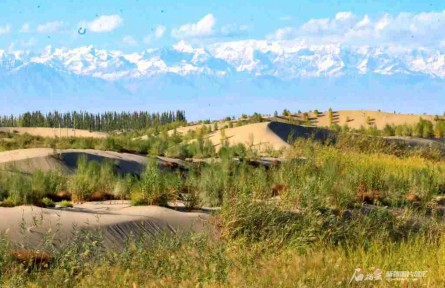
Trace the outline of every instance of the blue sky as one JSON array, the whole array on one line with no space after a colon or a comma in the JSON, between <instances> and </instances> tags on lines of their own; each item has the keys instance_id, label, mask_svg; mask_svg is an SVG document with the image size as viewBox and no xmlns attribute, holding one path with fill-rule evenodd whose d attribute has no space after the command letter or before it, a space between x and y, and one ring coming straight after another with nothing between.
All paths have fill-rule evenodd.
<instances>
[{"instance_id":1,"label":"blue sky","mask_svg":"<svg viewBox=\"0 0 445 288\"><path fill-rule=\"evenodd\" d=\"M276 38L283 39L301 37L309 39L325 37L326 41L346 41L343 37L339 38L344 32L337 22L352 15L356 18L354 25L361 25L367 16L375 23L375 27L386 26L386 34L370 36L362 33L362 38L353 37L354 41L368 41L370 37L378 43L393 42L406 36L405 26L415 22L409 39L418 39L419 45L435 45L444 44L445 34L434 35L435 30L442 31L445 24L445 1L414 1L410 0L390 1L363 0L323 1L294 0L290 1L246 1L226 0L222 1L178 0L153 1L133 0L113 0L107 1L69 0L1 0L0 5L0 49L41 51L47 45L71 48L88 45L92 45L97 48L121 50L125 52L140 51L145 49L169 46L183 40L199 45L219 41L228 41L244 39L265 39ZM79 27L87 27L86 35L77 34ZM389 25L385 22L386 17L391 20ZM406 17L400 17L401 13L408 13ZM329 22L316 21L329 18ZM426 32L433 24L437 26Z\"/></svg>"}]
</instances>

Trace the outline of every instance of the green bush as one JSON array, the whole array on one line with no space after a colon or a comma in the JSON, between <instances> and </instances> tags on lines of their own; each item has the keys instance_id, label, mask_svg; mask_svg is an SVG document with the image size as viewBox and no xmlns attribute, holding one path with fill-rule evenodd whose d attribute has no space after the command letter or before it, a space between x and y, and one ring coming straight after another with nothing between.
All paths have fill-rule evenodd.
<instances>
[{"instance_id":1,"label":"green bush","mask_svg":"<svg viewBox=\"0 0 445 288\"><path fill-rule=\"evenodd\" d=\"M155 205L166 206L168 201L175 199L173 195L175 191L175 188L169 185L177 185L177 177L170 174L163 173L159 170L157 161L153 160L150 160L147 165L146 169L142 175L140 180L134 187L132 193L131 198L134 203L146 203L151 205Z\"/></svg>"},{"instance_id":2,"label":"green bush","mask_svg":"<svg viewBox=\"0 0 445 288\"><path fill-rule=\"evenodd\" d=\"M86 156L82 156L78 159L76 172L70 177L67 184L69 193L72 193L75 198L80 201L84 201L89 200L94 192L104 192L112 194L114 189L117 178L113 162L107 161L103 163L99 163L95 161L89 161L88 163Z\"/></svg>"},{"instance_id":3,"label":"green bush","mask_svg":"<svg viewBox=\"0 0 445 288\"><path fill-rule=\"evenodd\" d=\"M73 206L73 205L70 201L64 200L62 200L59 205L60 208L72 208Z\"/></svg>"},{"instance_id":4,"label":"green bush","mask_svg":"<svg viewBox=\"0 0 445 288\"><path fill-rule=\"evenodd\" d=\"M44 197L41 201L42 207L46 208L50 208L55 207L55 203L51 199Z\"/></svg>"},{"instance_id":5,"label":"green bush","mask_svg":"<svg viewBox=\"0 0 445 288\"><path fill-rule=\"evenodd\" d=\"M9 198L5 198L7 199L2 199L4 200L0 201L0 207L14 207L15 205L14 201L12 200L14 199Z\"/></svg>"}]
</instances>

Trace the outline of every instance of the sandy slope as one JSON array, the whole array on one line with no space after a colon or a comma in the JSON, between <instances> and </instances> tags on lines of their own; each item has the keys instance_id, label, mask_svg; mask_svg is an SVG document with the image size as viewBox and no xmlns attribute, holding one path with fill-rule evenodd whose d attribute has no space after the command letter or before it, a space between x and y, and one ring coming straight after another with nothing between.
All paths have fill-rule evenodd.
<instances>
[{"instance_id":1,"label":"sandy slope","mask_svg":"<svg viewBox=\"0 0 445 288\"><path fill-rule=\"evenodd\" d=\"M301 126L277 122L264 122L260 123L250 124L238 127L224 129L224 132L218 131L210 134L209 138L216 147L219 147L224 134L226 140L230 145L239 144L245 144L256 148L260 150L264 150L270 147L276 150L291 147L288 143L289 137L298 137L309 138L315 136L320 139L324 139L329 136L327 130Z\"/></svg>"},{"instance_id":2,"label":"sandy slope","mask_svg":"<svg viewBox=\"0 0 445 288\"><path fill-rule=\"evenodd\" d=\"M37 169L45 171L57 169L67 172L72 171L77 165L77 159L82 155L86 157L88 161L93 160L100 162L107 160L114 161L117 165L118 171L122 173L139 173L143 171L148 159L144 156L125 153L121 153L110 151L104 151L88 149L73 149L57 150L57 155L54 157L54 150L49 148L33 148L31 149L24 149L0 152L0 167L6 169L14 167L23 172L31 172Z\"/></svg>"},{"instance_id":3,"label":"sandy slope","mask_svg":"<svg viewBox=\"0 0 445 288\"><path fill-rule=\"evenodd\" d=\"M257 123L238 127L224 129L225 139L221 131L217 131L211 134L209 138L215 146L219 147L221 144L221 140L224 139L231 145L240 144L244 144L249 147L252 146L261 150L266 148L271 147L275 149L287 148L290 146L287 142L276 135L269 127L269 122L265 122L261 123Z\"/></svg>"},{"instance_id":4,"label":"sandy slope","mask_svg":"<svg viewBox=\"0 0 445 288\"><path fill-rule=\"evenodd\" d=\"M211 123L209 124L198 124L187 126L177 128L176 131L179 134L185 134L189 131L195 131L202 128L204 126L208 128L206 129L210 129L214 130L215 123ZM224 128L222 127L227 126L228 128L229 122L230 121L219 121L217 122L217 126L218 130ZM170 130L169 129L168 133L170 136L173 135L174 131L174 129ZM235 125L236 125L237 120L236 122L235 120L230 122L234 123L232 124Z\"/></svg>"},{"instance_id":5,"label":"sandy slope","mask_svg":"<svg viewBox=\"0 0 445 288\"><path fill-rule=\"evenodd\" d=\"M25 245L33 249L44 248L44 238L48 238L53 245L59 246L74 238L73 233L82 229L91 231L97 236L98 232L102 233L107 248L122 248L130 235L153 237L163 232L172 233L191 231L200 232L207 231L211 228L207 221L209 216L203 213L193 212L181 212L166 208L155 206L144 206L132 207L127 203L119 201L108 202L93 202L77 205L73 208L63 209L46 209L33 206L23 206L11 208L0 208L0 234L6 234L7 238L17 245Z\"/></svg>"},{"instance_id":6,"label":"sandy slope","mask_svg":"<svg viewBox=\"0 0 445 288\"><path fill-rule=\"evenodd\" d=\"M26 133L34 136L49 137L79 137L100 138L105 138L109 135L107 133L99 132L91 132L87 130L74 129L60 128L62 129L54 128L32 128L0 127L0 132L8 132L12 133L15 131L20 134L24 134Z\"/></svg>"},{"instance_id":7,"label":"sandy slope","mask_svg":"<svg viewBox=\"0 0 445 288\"><path fill-rule=\"evenodd\" d=\"M346 124L351 128L358 129L362 126L366 128L368 127L367 122L368 116L372 124L375 124L378 129L383 129L386 124L391 124L398 125L407 124L411 125L416 124L421 119L433 121L434 116L430 115L420 115L398 114L384 112L370 111L362 110L364 111L352 110L342 110L333 112L333 122L341 126ZM313 112L309 112L310 122L315 125L324 127L330 125L329 117L327 111L321 112L317 118ZM297 119L302 120L304 119L303 114L297 114Z\"/></svg>"}]
</instances>

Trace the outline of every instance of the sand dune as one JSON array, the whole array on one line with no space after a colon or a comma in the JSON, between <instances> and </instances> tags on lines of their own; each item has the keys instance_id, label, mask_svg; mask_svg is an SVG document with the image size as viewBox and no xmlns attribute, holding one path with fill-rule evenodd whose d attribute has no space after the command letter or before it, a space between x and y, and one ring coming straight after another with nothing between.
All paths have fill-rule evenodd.
<instances>
[{"instance_id":1,"label":"sand dune","mask_svg":"<svg viewBox=\"0 0 445 288\"><path fill-rule=\"evenodd\" d=\"M177 128L176 131L179 134L185 134L190 131L195 131L202 128L204 126L208 128L206 129L210 129L214 130L215 122L212 123L208 124L196 124ZM231 122L235 125L237 121L233 120L234 121L220 121L216 122L218 130L219 130L229 125L229 122ZM170 136L174 134L174 129L167 131Z\"/></svg>"},{"instance_id":2,"label":"sand dune","mask_svg":"<svg viewBox=\"0 0 445 288\"><path fill-rule=\"evenodd\" d=\"M88 161L94 160L100 162L108 160L114 162L119 173L126 173L139 174L144 170L148 159L145 156L126 153L121 153L110 151L104 151L88 149L73 149L57 150L56 155L54 150L49 148L33 148L31 149L24 149L0 152L0 165L1 169L6 170L14 168L23 172L31 172L38 169L45 171L58 169L68 173L74 170L77 166L77 161L80 156L85 156Z\"/></svg>"},{"instance_id":3,"label":"sand dune","mask_svg":"<svg viewBox=\"0 0 445 288\"><path fill-rule=\"evenodd\" d=\"M358 129L363 126L365 128L369 127L369 124L374 125L379 129L383 129L386 124L400 125L405 124L412 125L417 124L420 119L433 121L435 116L429 115L415 115L391 113L365 110L361 111L357 110L341 110L333 112L333 123L342 126L346 124L351 128ZM325 127L330 125L329 115L327 111L319 113L318 118L313 112L309 112L308 114L311 124L322 127ZM302 113L296 115L296 119L304 121L304 117ZM367 123L369 119L371 123Z\"/></svg>"},{"instance_id":4,"label":"sand dune","mask_svg":"<svg viewBox=\"0 0 445 288\"><path fill-rule=\"evenodd\" d=\"M57 137L77 137L100 138L104 138L108 137L108 133L98 132L91 132L87 130L74 129L60 128L62 129L56 128L34 128L12 127L0 127L0 132L4 132L24 134L26 133L33 136L50 137L52 138Z\"/></svg>"},{"instance_id":5,"label":"sand dune","mask_svg":"<svg viewBox=\"0 0 445 288\"><path fill-rule=\"evenodd\" d=\"M318 139L324 140L329 137L331 132L325 129L321 129L278 122L262 122L260 123L250 124L238 127L224 129L224 132L218 131L210 134L209 138L216 147L220 147L223 136L225 136L225 140L231 145L238 144L244 144L262 150L266 149L269 147L277 150L290 147L287 141L298 137L307 138L314 137Z\"/></svg>"},{"instance_id":6,"label":"sand dune","mask_svg":"<svg viewBox=\"0 0 445 288\"><path fill-rule=\"evenodd\" d=\"M59 247L73 239L75 232L82 230L91 231L96 237L100 233L103 237L105 246L111 248L122 248L131 235L152 237L164 233L178 233L191 231L198 232L209 231L210 227L207 220L209 215L198 212L181 212L166 208L155 206L145 206L131 207L128 202L115 201L102 203L94 202L76 205L72 208L64 209L46 209L33 206L23 206L11 208L0 208L0 234L5 234L7 238L15 244L35 249L44 248L44 242L47 238L51 244Z\"/></svg>"}]
</instances>

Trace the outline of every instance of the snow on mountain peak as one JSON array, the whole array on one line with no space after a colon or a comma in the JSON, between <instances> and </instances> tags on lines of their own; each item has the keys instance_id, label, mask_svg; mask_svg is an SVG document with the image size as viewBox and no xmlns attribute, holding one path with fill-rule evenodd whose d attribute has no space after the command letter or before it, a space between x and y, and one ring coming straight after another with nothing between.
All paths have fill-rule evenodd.
<instances>
[{"instance_id":1,"label":"snow on mountain peak","mask_svg":"<svg viewBox=\"0 0 445 288\"><path fill-rule=\"evenodd\" d=\"M48 47L39 55L21 52L8 53L4 50L0 50L0 66L4 68L10 68L13 61L15 68L31 62L43 64L61 71L113 81L121 79L135 79L151 77L160 74L174 73L180 76L195 75L215 75L219 77L227 77L233 73L247 73L256 76L272 76L284 80L313 77L340 77L353 73L360 75L371 73L382 75L393 75L397 74L414 75L424 75L432 77L445 78L445 53L441 50L420 47L416 49L403 47L397 47L343 46L339 44L321 45L308 45L301 41L289 40L274 41L270 40L246 40L211 44L204 48L193 47L182 40L171 48L149 49L139 53L132 53L126 54L120 51L109 51L102 49L97 49L92 46L85 46L72 49Z\"/></svg>"},{"instance_id":2,"label":"snow on mountain peak","mask_svg":"<svg viewBox=\"0 0 445 288\"><path fill-rule=\"evenodd\" d=\"M193 53L194 51L193 47L187 44L186 43L184 40L181 40L181 41L174 45L173 44L173 49L174 49L180 52L187 53Z\"/></svg>"}]
</instances>

